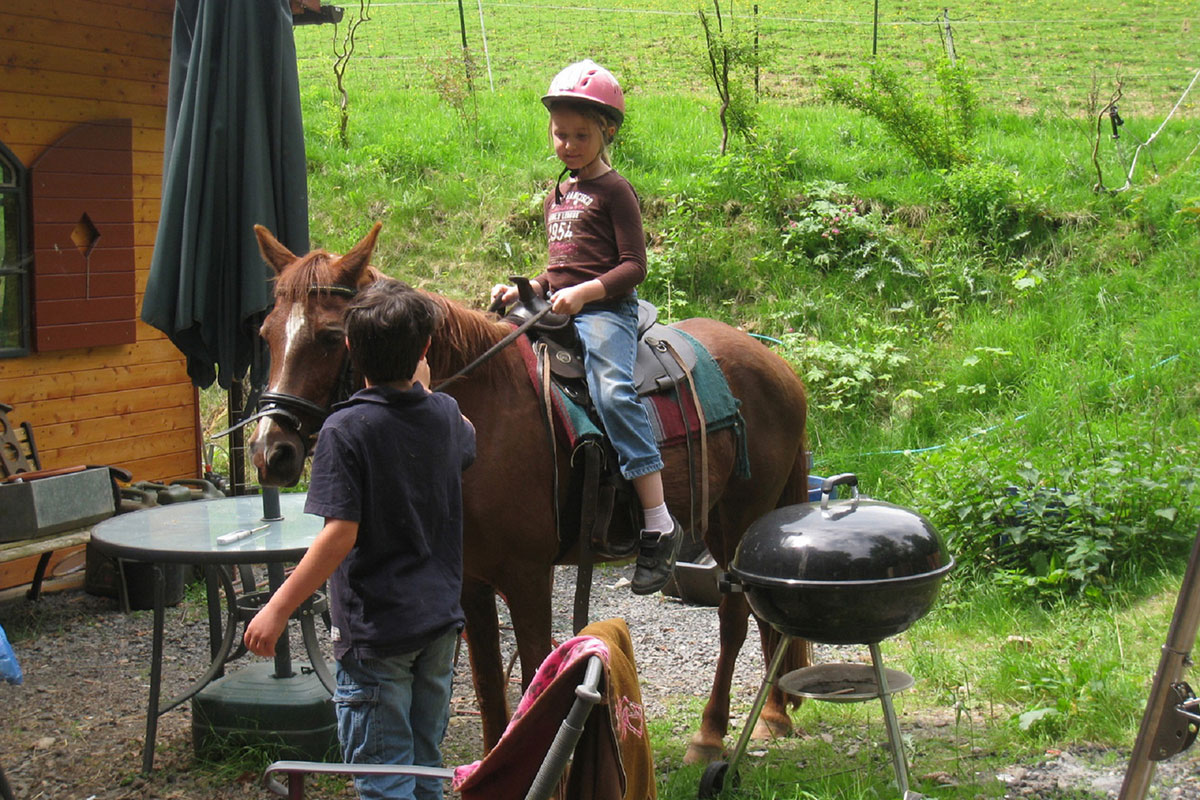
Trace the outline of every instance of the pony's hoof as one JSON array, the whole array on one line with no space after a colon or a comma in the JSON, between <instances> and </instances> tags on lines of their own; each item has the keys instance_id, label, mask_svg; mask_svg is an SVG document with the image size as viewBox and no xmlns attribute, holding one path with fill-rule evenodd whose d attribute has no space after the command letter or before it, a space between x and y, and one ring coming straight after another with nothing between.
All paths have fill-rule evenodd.
<instances>
[{"instance_id":1,"label":"pony's hoof","mask_svg":"<svg viewBox=\"0 0 1200 800\"><path fill-rule=\"evenodd\" d=\"M683 760L683 765L702 764L709 764L721 758L724 752L723 745L719 744L717 745L698 743L694 741L689 744Z\"/></svg>"},{"instance_id":2,"label":"pony's hoof","mask_svg":"<svg viewBox=\"0 0 1200 800\"><path fill-rule=\"evenodd\" d=\"M791 720L785 716L783 719L769 718L761 715L751 734L752 740L770 740L792 736L793 726Z\"/></svg>"}]
</instances>

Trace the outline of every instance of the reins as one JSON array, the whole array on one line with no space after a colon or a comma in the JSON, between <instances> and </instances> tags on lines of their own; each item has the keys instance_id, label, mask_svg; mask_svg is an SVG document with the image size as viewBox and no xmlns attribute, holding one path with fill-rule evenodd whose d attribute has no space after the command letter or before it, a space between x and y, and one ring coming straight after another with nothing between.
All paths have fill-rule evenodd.
<instances>
[{"instance_id":1,"label":"reins","mask_svg":"<svg viewBox=\"0 0 1200 800\"><path fill-rule=\"evenodd\" d=\"M468 375L478 367L510 344L550 312L552 307L548 305L533 315L470 363L451 376L431 388L435 391L444 391L446 386Z\"/></svg>"}]
</instances>

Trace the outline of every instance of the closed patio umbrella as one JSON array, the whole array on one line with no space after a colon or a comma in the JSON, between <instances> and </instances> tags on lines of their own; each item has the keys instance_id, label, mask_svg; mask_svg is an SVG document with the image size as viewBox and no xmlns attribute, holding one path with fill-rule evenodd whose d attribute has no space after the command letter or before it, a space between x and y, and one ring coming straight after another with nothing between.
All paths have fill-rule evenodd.
<instances>
[{"instance_id":1,"label":"closed patio umbrella","mask_svg":"<svg viewBox=\"0 0 1200 800\"><path fill-rule=\"evenodd\" d=\"M187 372L196 386L207 387L215 380L224 388L243 377L248 367L263 367L254 356L258 346L257 328L271 303L270 271L260 257L252 226L262 223L295 254L308 251L306 167L292 16L288 0L176 0L166 127L161 216L141 313L142 320L165 333L187 359ZM250 374L253 386L262 381L257 368Z\"/></svg>"}]
</instances>

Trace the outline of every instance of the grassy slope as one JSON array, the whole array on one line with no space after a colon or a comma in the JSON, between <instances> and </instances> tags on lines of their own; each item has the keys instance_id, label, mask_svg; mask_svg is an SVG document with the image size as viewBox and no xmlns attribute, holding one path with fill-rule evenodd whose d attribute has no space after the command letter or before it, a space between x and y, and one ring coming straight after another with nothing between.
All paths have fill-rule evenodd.
<instances>
[{"instance_id":1,"label":"grassy slope","mask_svg":"<svg viewBox=\"0 0 1200 800\"><path fill-rule=\"evenodd\" d=\"M665 238L685 201L707 197L706 227L680 229L702 234L699 285L719 274L724 293L651 278L646 291L673 316L705 313L772 337L795 336L848 348L886 340L909 360L865 389L853 410L828 408L827 382L815 381L812 442L820 471L856 471L873 494L903 502L913 490L915 459L893 451L955 444L966 437L1043 456L1061 440L1083 460L1097 458L1111 441L1144 437L1178 458L1194 461L1200 405L1196 215L1179 211L1199 204L1200 183L1194 149L1200 127L1194 113L1166 127L1152 150L1159 175L1143 167L1129 193L1094 195L1091 121L1048 106L1044 113L1013 114L997 101L987 104L977 146L981 158L1016 173L1032 245L978 240L963 233L949 213L942 175L917 167L876 123L843 110L775 99L761 106L760 140L780 153L775 199L799 196L810 180L836 180L867 207L876 208L903 252L911 274L878 283L788 262L780 257L779 230L761 199L762 179L734 180L712 155L719 135L711 99L683 54L689 46L665 24L629 28L626 38L657 32L660 44L627 38L619 66L634 84L616 163L640 190L651 236ZM377 218L386 221L377 260L386 271L457 298L481 303L487 286L508 273L537 271L544 250L539 231L540 197L557 169L548 156L538 92L559 59L555 33L534 14L506 32L497 9L489 19L499 92L480 92L460 115L433 91L425 69L447 55L439 44L405 45L396 10L379 9L371 65L352 65L351 149L338 146L332 94L316 68L316 34L298 31L304 68L314 245L344 250ZM995 788L974 785L975 759L1014 757L1053 742L1130 742L1177 587L1177 572L1160 576L1150 563L1125 578L1111 605L1045 613L966 586L947 592L945 607L885 650L920 682L902 701L912 708L951 708L957 714L944 743L927 745L922 770L944 769L960 779L960 790L937 789L937 797L991 795ZM654 730L671 797L691 796L697 775L676 767L695 709L688 706ZM865 711L825 706L804 711L805 726L854 735ZM854 797L887 787L887 769L822 787L817 795ZM1132 48L1136 58L1156 56L1146 70L1180 72L1178 60L1195 59L1195 46ZM1125 155L1155 130L1165 112L1158 102L1156 115L1130 116L1124 131ZM789 744L777 761L827 763L818 739ZM1121 156L1105 135L1100 152L1107 186L1121 184ZM1142 5L1117 10L1179 27L1171 7ZM687 243L655 239L651 258L664 269ZM1022 733L1016 712L1054 708L1041 722ZM1077 15L1076 5L1038 5L1042 18ZM1196 511L1183 502L1179 530L1195 530ZM991 74L980 84L985 96L1003 96ZM1015 279L1035 270L1041 282L1019 290ZM928 16L911 3L892 18ZM809 62L802 92L809 97L816 68ZM437 37L451 36L457 23L442 21ZM1029 646L1007 642L1014 630L1031 640Z\"/></svg>"}]
</instances>

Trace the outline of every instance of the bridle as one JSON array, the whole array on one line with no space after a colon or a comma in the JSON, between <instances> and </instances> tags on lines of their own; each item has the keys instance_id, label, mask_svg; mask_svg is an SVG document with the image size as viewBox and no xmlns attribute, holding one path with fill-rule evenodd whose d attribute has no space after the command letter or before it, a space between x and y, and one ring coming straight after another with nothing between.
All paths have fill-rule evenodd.
<instances>
[{"instance_id":1,"label":"bridle","mask_svg":"<svg viewBox=\"0 0 1200 800\"><path fill-rule=\"evenodd\" d=\"M348 356L344 352L338 380L329 406L319 404L300 396L284 392L262 391L255 406L255 412L227 429L214 434L209 438L218 438L260 419L272 418L298 436L307 456L319 430L331 412L332 406L348 397L352 393L355 380ZM307 295L329 294L352 299L358 294L357 288L338 284L316 284L308 288Z\"/></svg>"}]
</instances>

